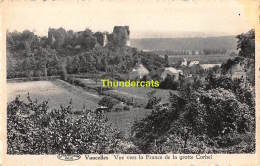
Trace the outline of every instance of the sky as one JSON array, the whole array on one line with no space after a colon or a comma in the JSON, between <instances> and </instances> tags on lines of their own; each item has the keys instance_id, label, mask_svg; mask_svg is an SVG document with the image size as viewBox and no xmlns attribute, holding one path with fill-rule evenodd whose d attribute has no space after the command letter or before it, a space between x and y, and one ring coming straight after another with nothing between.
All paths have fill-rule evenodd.
<instances>
[{"instance_id":1,"label":"sky","mask_svg":"<svg viewBox=\"0 0 260 166\"><path fill-rule=\"evenodd\" d=\"M6 22L6 28L10 31L21 31L28 29L33 31L40 36L47 35L48 27L57 28L62 27L68 30L79 31L89 27L93 31L105 31L112 32L114 25L129 25L131 33L131 38L164 37L210 36L227 35L234 35L247 31L253 27L250 25L248 17L243 5L234 0L212 0L208 1L200 0L187 0L183 1L173 0L127 0L123 1L117 0L88 0L82 1L76 0L75 1L55 2L49 1L40 3L27 1L26 5L23 3L18 3L14 5L8 5L5 10Z\"/></svg>"}]
</instances>

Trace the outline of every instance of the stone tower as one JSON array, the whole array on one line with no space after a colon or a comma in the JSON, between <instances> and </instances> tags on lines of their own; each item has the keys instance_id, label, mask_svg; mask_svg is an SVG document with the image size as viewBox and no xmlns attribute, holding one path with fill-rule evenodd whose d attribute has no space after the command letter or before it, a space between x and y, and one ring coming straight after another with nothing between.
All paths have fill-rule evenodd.
<instances>
[{"instance_id":1,"label":"stone tower","mask_svg":"<svg viewBox=\"0 0 260 166\"><path fill-rule=\"evenodd\" d=\"M112 32L113 36L113 42L115 45L122 46L130 46L130 33L129 26L114 26L113 33Z\"/></svg>"}]
</instances>

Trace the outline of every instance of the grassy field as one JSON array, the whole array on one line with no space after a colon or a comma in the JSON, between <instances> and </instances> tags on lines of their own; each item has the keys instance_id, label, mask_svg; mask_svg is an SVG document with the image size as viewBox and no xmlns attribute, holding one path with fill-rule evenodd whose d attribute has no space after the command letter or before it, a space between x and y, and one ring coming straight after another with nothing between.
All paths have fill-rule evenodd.
<instances>
[{"instance_id":1,"label":"grassy field","mask_svg":"<svg viewBox=\"0 0 260 166\"><path fill-rule=\"evenodd\" d=\"M20 82L16 82L8 83L7 86L8 92L7 96L8 98L8 102L12 101L17 95L20 95L22 99L26 99L28 91L32 99L37 99L39 102L44 100L48 100L50 109L57 108L61 105L67 106L71 99L72 100L73 110L81 110L84 106L89 109L93 110L98 107L98 101L103 97L88 92L84 90L79 87L76 87L63 81L59 80L54 80L52 81L36 81ZM130 107L130 111L118 112L109 112L105 113L105 115L113 127L124 133L124 135L128 135L130 131L131 126L135 121L140 120L147 116L151 111L147 109L141 108L134 108ZM145 99L145 93L150 91L152 89L139 88L141 89L129 88L124 88L120 89L119 93L127 93L131 91L132 94L137 93L135 94Z\"/></svg>"},{"instance_id":2,"label":"grassy field","mask_svg":"<svg viewBox=\"0 0 260 166\"><path fill-rule=\"evenodd\" d=\"M147 93L148 93L155 90L157 92L154 95L162 98L162 102L167 102L169 97L169 92L177 93L177 91L169 90L160 89L152 88L144 88L138 87L132 88L122 87L118 87L120 88L115 88L112 90L107 91L113 93L119 93L117 94L124 95L130 97L132 97L137 100L140 99L145 99L146 103L148 100L148 98Z\"/></svg>"},{"instance_id":3,"label":"grassy field","mask_svg":"<svg viewBox=\"0 0 260 166\"><path fill-rule=\"evenodd\" d=\"M117 129L122 132L124 136L129 136L131 127L135 121L138 121L144 118L149 115L152 111L153 110L141 108L131 108L131 110L130 111L116 112L110 112L106 113L106 116L111 123L112 121L112 127L116 128Z\"/></svg>"},{"instance_id":4,"label":"grassy field","mask_svg":"<svg viewBox=\"0 0 260 166\"><path fill-rule=\"evenodd\" d=\"M18 95L20 95L22 99L26 98L28 93L29 93L32 99L36 99L39 101L46 100L50 101L49 102L50 109L54 108L58 108L61 105L68 105L68 104L72 99L73 109L82 109L84 105L89 109L93 109L97 108L97 101L100 99L97 99L90 94L86 93L84 93L81 91L68 85L62 81L56 81L32 81L28 82L10 83L7 84L8 94L7 93L8 101L14 100L13 99Z\"/></svg>"}]
</instances>

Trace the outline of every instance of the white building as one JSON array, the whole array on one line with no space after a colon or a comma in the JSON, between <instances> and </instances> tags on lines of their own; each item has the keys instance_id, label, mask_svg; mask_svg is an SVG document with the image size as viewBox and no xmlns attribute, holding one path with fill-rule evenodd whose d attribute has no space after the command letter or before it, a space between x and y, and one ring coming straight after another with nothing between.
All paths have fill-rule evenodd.
<instances>
[{"instance_id":1,"label":"white building","mask_svg":"<svg viewBox=\"0 0 260 166\"><path fill-rule=\"evenodd\" d=\"M168 76L166 75L174 76L174 80L178 80L179 79L179 75L184 73L183 72L182 70L178 70L172 67L168 67L166 68L165 68L163 72L161 74L161 79L164 80L166 80L164 79Z\"/></svg>"},{"instance_id":2,"label":"white building","mask_svg":"<svg viewBox=\"0 0 260 166\"><path fill-rule=\"evenodd\" d=\"M129 79L133 80L140 79L141 79L145 76L149 74L149 70L142 65L144 64L139 63L141 64L139 64L134 68L133 69L129 74Z\"/></svg>"},{"instance_id":3,"label":"white building","mask_svg":"<svg viewBox=\"0 0 260 166\"><path fill-rule=\"evenodd\" d=\"M201 67L205 70L207 70L216 66L219 66L220 68L221 64L200 64Z\"/></svg>"},{"instance_id":4,"label":"white building","mask_svg":"<svg viewBox=\"0 0 260 166\"><path fill-rule=\"evenodd\" d=\"M183 58L182 63L181 61L181 66L187 66L188 62L187 62L186 58Z\"/></svg>"},{"instance_id":5,"label":"white building","mask_svg":"<svg viewBox=\"0 0 260 166\"><path fill-rule=\"evenodd\" d=\"M189 63L189 67L190 67L194 65L198 65L199 63L199 61L192 61Z\"/></svg>"}]
</instances>

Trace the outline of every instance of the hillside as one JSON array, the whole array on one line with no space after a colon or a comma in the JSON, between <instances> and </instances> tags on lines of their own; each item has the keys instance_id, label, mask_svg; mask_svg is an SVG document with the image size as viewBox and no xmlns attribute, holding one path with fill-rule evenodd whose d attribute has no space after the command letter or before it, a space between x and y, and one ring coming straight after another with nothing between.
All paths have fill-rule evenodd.
<instances>
[{"instance_id":1,"label":"hillside","mask_svg":"<svg viewBox=\"0 0 260 166\"><path fill-rule=\"evenodd\" d=\"M128 46L129 40L129 28L122 26L116 26L111 34L97 32L93 32L89 29L79 32L75 32L71 30L67 31L63 28L55 29L49 27L48 36L43 36L41 37L28 30L21 32L7 32L7 78L36 77L44 77L70 74L89 73L103 72L110 73L128 73L140 59L147 69L152 70L163 67L165 63L164 59L156 54L139 51L135 48ZM108 41L104 40L108 37Z\"/></svg>"},{"instance_id":2,"label":"hillside","mask_svg":"<svg viewBox=\"0 0 260 166\"><path fill-rule=\"evenodd\" d=\"M193 50L214 49L219 49L219 48L228 50L232 50L236 49L236 46L237 42L235 36L223 36L219 37L207 37L203 38L199 37L187 38L149 38L135 39L131 39L131 46L135 47L139 49L150 50Z\"/></svg>"}]
</instances>

